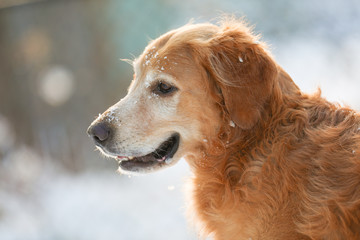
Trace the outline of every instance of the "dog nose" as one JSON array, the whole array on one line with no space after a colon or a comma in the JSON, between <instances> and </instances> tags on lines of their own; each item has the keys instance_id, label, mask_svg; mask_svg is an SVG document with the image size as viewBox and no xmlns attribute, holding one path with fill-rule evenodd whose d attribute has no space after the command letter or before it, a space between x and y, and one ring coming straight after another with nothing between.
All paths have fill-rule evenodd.
<instances>
[{"instance_id":1,"label":"dog nose","mask_svg":"<svg viewBox=\"0 0 360 240\"><path fill-rule=\"evenodd\" d=\"M110 128L107 124L103 123L99 123L97 124L89 127L87 132L90 137L92 137L95 142L101 144L105 142L109 137L111 132L110 129Z\"/></svg>"}]
</instances>

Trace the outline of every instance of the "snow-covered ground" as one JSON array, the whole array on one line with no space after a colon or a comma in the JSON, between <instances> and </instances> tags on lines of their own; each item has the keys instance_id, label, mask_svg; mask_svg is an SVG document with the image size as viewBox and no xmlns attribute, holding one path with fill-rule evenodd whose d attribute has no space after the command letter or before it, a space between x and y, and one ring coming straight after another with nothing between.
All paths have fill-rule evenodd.
<instances>
[{"instance_id":1,"label":"snow-covered ground","mask_svg":"<svg viewBox=\"0 0 360 240\"><path fill-rule=\"evenodd\" d=\"M0 240L8 240L92 240L117 239L121 240L168 239L180 240L189 239L197 239L195 234L187 224L185 220L185 204L183 190L185 181L184 176L189 174L187 167L184 161L175 167L151 175L132 177L122 176L115 171L90 171L74 175L67 174L62 171L58 172L53 168L45 172L34 182L30 190L17 192L0 189Z\"/></svg>"}]
</instances>

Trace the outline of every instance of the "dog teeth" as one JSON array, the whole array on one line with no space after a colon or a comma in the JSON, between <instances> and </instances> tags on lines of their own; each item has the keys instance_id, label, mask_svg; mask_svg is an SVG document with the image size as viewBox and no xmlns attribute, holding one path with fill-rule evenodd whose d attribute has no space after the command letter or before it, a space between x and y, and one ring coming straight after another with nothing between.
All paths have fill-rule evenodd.
<instances>
[{"instance_id":1,"label":"dog teeth","mask_svg":"<svg viewBox=\"0 0 360 240\"><path fill-rule=\"evenodd\" d=\"M120 161L125 161L134 159L136 157L130 156L117 156L117 159Z\"/></svg>"}]
</instances>

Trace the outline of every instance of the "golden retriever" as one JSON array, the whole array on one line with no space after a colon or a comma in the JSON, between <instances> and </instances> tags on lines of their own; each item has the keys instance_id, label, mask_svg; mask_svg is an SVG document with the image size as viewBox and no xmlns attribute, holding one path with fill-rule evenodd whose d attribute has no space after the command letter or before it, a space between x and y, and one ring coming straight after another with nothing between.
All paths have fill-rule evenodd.
<instances>
[{"instance_id":1,"label":"golden retriever","mask_svg":"<svg viewBox=\"0 0 360 240\"><path fill-rule=\"evenodd\" d=\"M174 165L181 158L185 158L194 174L192 198L192 206L204 236L211 235L217 240L292 239L360 239L360 116L352 109L333 104L321 97L320 93L309 95L302 92L283 69L272 58L265 45L243 22L228 18L219 24L189 24L165 34L150 43L143 52L133 63L135 74L126 96L98 117L89 127L88 132L103 153L119 160L119 170L124 173L146 173Z\"/></svg>"}]
</instances>

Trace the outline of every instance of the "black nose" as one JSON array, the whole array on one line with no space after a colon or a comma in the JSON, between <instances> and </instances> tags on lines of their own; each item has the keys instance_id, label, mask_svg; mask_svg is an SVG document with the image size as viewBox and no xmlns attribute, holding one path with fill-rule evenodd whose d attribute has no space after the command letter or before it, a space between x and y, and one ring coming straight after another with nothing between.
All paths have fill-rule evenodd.
<instances>
[{"instance_id":1,"label":"black nose","mask_svg":"<svg viewBox=\"0 0 360 240\"><path fill-rule=\"evenodd\" d=\"M110 134L111 133L110 128L107 124L103 123L99 123L97 124L89 127L87 132L89 136L93 138L93 140L97 143L102 144L109 138Z\"/></svg>"}]
</instances>

